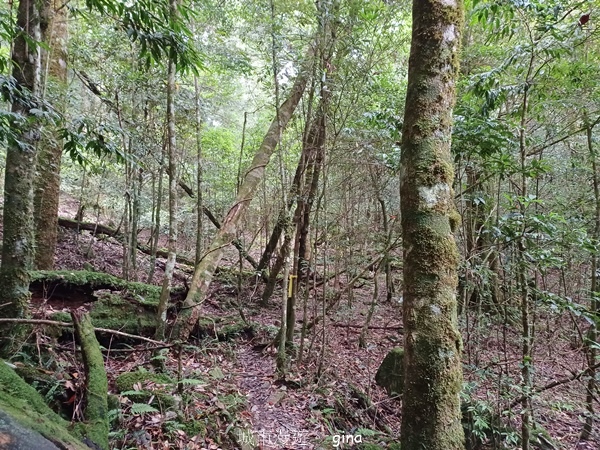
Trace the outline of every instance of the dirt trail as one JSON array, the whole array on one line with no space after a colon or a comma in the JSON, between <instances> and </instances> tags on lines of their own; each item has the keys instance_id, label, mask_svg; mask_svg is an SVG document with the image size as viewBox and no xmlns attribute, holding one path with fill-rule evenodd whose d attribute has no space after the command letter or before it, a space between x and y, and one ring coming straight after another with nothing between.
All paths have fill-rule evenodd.
<instances>
[{"instance_id":1,"label":"dirt trail","mask_svg":"<svg viewBox=\"0 0 600 450\"><path fill-rule=\"evenodd\" d=\"M321 435L320 427L310 422L310 396L303 391L295 391L276 379L274 357L256 351L249 345L242 345L238 348L237 355L238 373L236 381L240 389L247 397L254 436L261 450L309 450L321 448L314 445L314 438Z\"/></svg>"}]
</instances>

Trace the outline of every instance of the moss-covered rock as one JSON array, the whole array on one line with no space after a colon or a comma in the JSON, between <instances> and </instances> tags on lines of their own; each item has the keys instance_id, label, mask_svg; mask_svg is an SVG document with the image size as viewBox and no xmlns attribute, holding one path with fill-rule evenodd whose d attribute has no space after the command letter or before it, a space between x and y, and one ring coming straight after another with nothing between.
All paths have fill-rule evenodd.
<instances>
[{"instance_id":1,"label":"moss-covered rock","mask_svg":"<svg viewBox=\"0 0 600 450\"><path fill-rule=\"evenodd\" d=\"M403 348L398 347L393 349L387 354L376 373L375 380L378 385L384 388L389 395L401 395L403 391L404 379L404 366L403 362L404 358L404 352Z\"/></svg>"},{"instance_id":2,"label":"moss-covered rock","mask_svg":"<svg viewBox=\"0 0 600 450\"><path fill-rule=\"evenodd\" d=\"M11 417L0 410L0 447L7 450L27 450L31 449L42 450L59 450L59 448L40 434L25 427Z\"/></svg>"},{"instance_id":3,"label":"moss-covered rock","mask_svg":"<svg viewBox=\"0 0 600 450\"><path fill-rule=\"evenodd\" d=\"M124 298L120 295L108 292L103 292L98 295L98 300L92 304L90 314L94 324L98 328L104 328L120 330L126 333L141 335L152 335L156 326L156 316L155 307L137 303Z\"/></svg>"},{"instance_id":4,"label":"moss-covered rock","mask_svg":"<svg viewBox=\"0 0 600 450\"><path fill-rule=\"evenodd\" d=\"M70 313L69 313L65 311L58 311L53 313L48 317L52 320L60 322L71 322L71 318Z\"/></svg>"},{"instance_id":5,"label":"moss-covered rock","mask_svg":"<svg viewBox=\"0 0 600 450\"><path fill-rule=\"evenodd\" d=\"M36 431L59 447L72 450L90 450L68 431L69 423L56 414L48 407L39 393L15 373L4 361L0 359L0 409L14 419L24 427Z\"/></svg>"},{"instance_id":6,"label":"moss-covered rock","mask_svg":"<svg viewBox=\"0 0 600 450\"><path fill-rule=\"evenodd\" d=\"M156 324L156 315L154 307L150 307L136 303L124 298L117 294L108 292L103 292L98 294L97 299L90 307L90 315L96 328L102 328L118 330L126 333L145 336L149 335L153 335ZM58 311L50 314L50 319L61 322L71 322L70 314L62 311Z\"/></svg>"}]
</instances>

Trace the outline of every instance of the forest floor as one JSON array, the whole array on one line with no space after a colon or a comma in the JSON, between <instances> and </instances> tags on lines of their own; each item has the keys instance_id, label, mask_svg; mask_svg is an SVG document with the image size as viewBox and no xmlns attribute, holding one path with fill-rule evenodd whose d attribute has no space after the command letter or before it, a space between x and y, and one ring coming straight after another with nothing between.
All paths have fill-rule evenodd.
<instances>
[{"instance_id":1,"label":"forest floor","mask_svg":"<svg viewBox=\"0 0 600 450\"><path fill-rule=\"evenodd\" d=\"M351 300L343 295L324 323L318 323L304 341L302 362L295 357L284 379L278 376L275 366L275 349L270 345L280 323L281 290L276 291L268 307L259 306L261 284L252 277L244 277L240 291L235 273L237 255L232 251L225 261L232 269L217 278L203 306L202 317L214 322L214 335L197 336L192 345L168 351L164 364L169 372L185 380L183 391L175 389L169 392L179 403L177 407L138 411L126 395L120 394L121 412L113 423L113 448L244 449L273 449L392 448L400 429L400 401L388 397L373 381L377 368L390 349L401 344L401 306L398 296L390 302L385 302L385 289L381 287L365 346L358 347L359 334L373 300L374 275L367 276L362 286L354 289ZM596 425L590 441L579 441L585 409L586 378L577 374L586 368L580 341L585 323L568 315L540 310L536 320L535 386L544 386L554 381L574 378L534 397L535 420L548 432L555 446L546 448L589 450L600 450L600 433ZM520 406L510 404L519 398L520 360L518 322L508 317L499 318L486 314L479 316L469 315L469 323L463 323L465 346L465 379L474 402L470 411L477 420L472 436L489 434L495 420L499 419L503 426L495 426L497 440L508 443L505 448L517 448ZM57 269L75 270L88 268L121 276L122 245L109 238L97 239L85 233L62 229L56 260ZM118 375L140 369L153 370L152 355L142 345L107 352L106 365L112 392ZM77 372L81 369L71 356L64 356L74 345L67 342L57 354L65 371ZM174 282L182 286L191 276L191 269L179 265ZM319 315L318 295L310 295L307 321ZM144 280L149 267L149 257L140 253L138 257L139 277ZM158 264L154 282L159 284L164 262ZM66 308L64 303L53 305L51 296L46 304L49 309ZM326 285L330 292L343 288L343 283L337 279L338 285ZM337 444L352 439L363 441L361 445ZM235 331L228 334L218 333L228 325ZM298 329L302 327L305 318L298 312ZM167 386L138 386L134 389L150 388L163 389Z\"/></svg>"},{"instance_id":2,"label":"forest floor","mask_svg":"<svg viewBox=\"0 0 600 450\"><path fill-rule=\"evenodd\" d=\"M261 449L334 449L334 435L341 435L341 430L353 435L363 434L359 440L384 444L398 434L400 402L389 398L374 382L374 375L387 352L401 341L398 304L380 304L370 322L377 328L369 331L366 348L358 348L358 338L372 297L366 285L355 291L354 305L341 304L325 325L325 349L322 355L323 326L320 322L316 327L317 333L305 339L304 360L300 367L295 360L284 380L278 376L275 367L275 350L271 344L280 321L281 288L277 289L270 304L259 308L260 290L253 279L245 279L240 299L245 317L252 326L252 333L241 333L232 339L218 340L214 336L196 341L193 350L185 349L182 356L183 378L197 378L208 382L202 390L212 393L190 409L208 410L221 417L212 426L219 425L201 442L193 443L187 434L178 433L176 439L163 433L165 417L151 419L152 413L128 416L121 424L133 429L122 437L117 448L137 442L139 448L163 448L147 446L149 442L169 442L177 448L233 449L236 445L227 439L218 440L217 436L228 434L227 427L233 423L243 424ZM122 246L111 239L95 239L87 233L79 234L72 230L61 230L56 269L84 270L90 267L120 277ZM230 273L225 273L214 282L209 295L202 308L202 317L218 322L220 327L239 323L237 283ZM116 351L106 360L108 376L113 382L117 375L145 367L152 371L151 356L141 346L139 352L130 352L125 359ZM144 279L150 264L147 255L138 254L140 279ZM241 399L244 407L236 416L223 412L232 406L222 399L235 402ZM172 373L178 372L178 352L171 352L166 363ZM176 284L191 276L189 269L178 265ZM50 296L46 303L48 308L68 308L63 299L55 304ZM155 278L156 284L162 278L162 265L159 261ZM149 434L140 437L139 429L142 425ZM233 252L229 262L235 268L235 256ZM352 448L348 444L338 448Z\"/></svg>"}]
</instances>

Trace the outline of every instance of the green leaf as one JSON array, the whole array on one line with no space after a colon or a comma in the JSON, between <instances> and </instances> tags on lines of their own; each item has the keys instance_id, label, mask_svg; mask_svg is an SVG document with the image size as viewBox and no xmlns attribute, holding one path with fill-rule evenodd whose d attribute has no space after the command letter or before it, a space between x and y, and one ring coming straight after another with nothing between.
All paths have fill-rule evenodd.
<instances>
[{"instance_id":1,"label":"green leaf","mask_svg":"<svg viewBox=\"0 0 600 450\"><path fill-rule=\"evenodd\" d=\"M150 405L143 403L135 403L131 405L131 410L130 410L132 414L143 414L150 413L159 412L157 409Z\"/></svg>"},{"instance_id":2,"label":"green leaf","mask_svg":"<svg viewBox=\"0 0 600 450\"><path fill-rule=\"evenodd\" d=\"M178 383L180 383L183 385L190 386L201 385L205 385L206 383L200 380L196 379L191 379L187 378L179 381Z\"/></svg>"}]
</instances>

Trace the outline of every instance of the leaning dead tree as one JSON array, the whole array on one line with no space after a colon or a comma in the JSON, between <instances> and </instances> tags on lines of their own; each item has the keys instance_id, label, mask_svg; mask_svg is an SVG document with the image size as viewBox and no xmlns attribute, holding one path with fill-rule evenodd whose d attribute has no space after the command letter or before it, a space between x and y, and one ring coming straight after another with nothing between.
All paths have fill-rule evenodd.
<instances>
[{"instance_id":1,"label":"leaning dead tree","mask_svg":"<svg viewBox=\"0 0 600 450\"><path fill-rule=\"evenodd\" d=\"M287 98L279 107L279 114L273 120L266 134L260 147L254 157L250 168L247 172L241 185L235 202L224 219L222 225L202 259L195 269L188 294L173 329L172 337L177 340L183 341L187 340L199 317L200 307L206 296L216 270L222 258L224 248L231 244L236 237L239 223L253 198L280 137L290 120L304 93L311 72L310 67L313 62L314 49L310 46L304 65L299 73Z\"/></svg>"}]
</instances>

